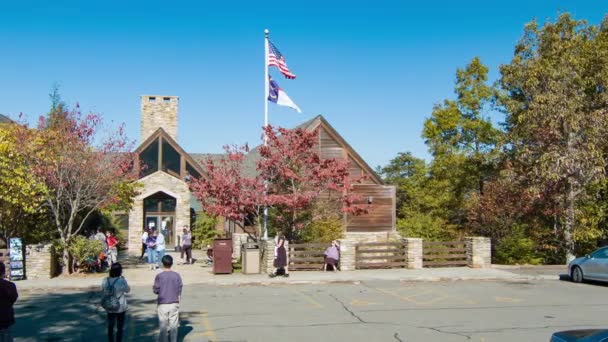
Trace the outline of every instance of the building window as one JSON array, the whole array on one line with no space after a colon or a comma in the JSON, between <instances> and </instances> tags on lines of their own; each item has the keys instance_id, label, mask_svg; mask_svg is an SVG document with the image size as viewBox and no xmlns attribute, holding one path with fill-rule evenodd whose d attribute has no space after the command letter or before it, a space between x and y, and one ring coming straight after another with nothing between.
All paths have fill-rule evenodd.
<instances>
[{"instance_id":1,"label":"building window","mask_svg":"<svg viewBox=\"0 0 608 342\"><path fill-rule=\"evenodd\" d=\"M199 179L201 176L199 172L197 172L195 168L189 163L187 163L186 166L186 170L191 177L197 179Z\"/></svg>"},{"instance_id":2,"label":"building window","mask_svg":"<svg viewBox=\"0 0 608 342\"><path fill-rule=\"evenodd\" d=\"M180 176L181 158L180 154L173 148L169 142L163 139L162 146L162 170L166 172L179 177Z\"/></svg>"},{"instance_id":3,"label":"building window","mask_svg":"<svg viewBox=\"0 0 608 342\"><path fill-rule=\"evenodd\" d=\"M163 102L167 103L171 101L171 98L169 97L164 97L163 100Z\"/></svg>"},{"instance_id":4,"label":"building window","mask_svg":"<svg viewBox=\"0 0 608 342\"><path fill-rule=\"evenodd\" d=\"M141 165L142 169L140 171L140 178L151 174L157 171L159 167L158 156L159 151L158 140L156 140L148 146L139 154L139 158Z\"/></svg>"},{"instance_id":5,"label":"building window","mask_svg":"<svg viewBox=\"0 0 608 342\"><path fill-rule=\"evenodd\" d=\"M150 97L148 98L149 102L156 102L156 97Z\"/></svg>"}]
</instances>

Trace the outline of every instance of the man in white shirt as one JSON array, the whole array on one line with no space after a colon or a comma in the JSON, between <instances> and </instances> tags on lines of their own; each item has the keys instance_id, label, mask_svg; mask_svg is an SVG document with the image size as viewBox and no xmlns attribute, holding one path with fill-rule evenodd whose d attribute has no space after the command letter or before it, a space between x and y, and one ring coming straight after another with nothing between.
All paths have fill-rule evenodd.
<instances>
[{"instance_id":1,"label":"man in white shirt","mask_svg":"<svg viewBox=\"0 0 608 342\"><path fill-rule=\"evenodd\" d=\"M156 259L159 269L161 266L161 260L162 258L165 254L165 238L163 233L162 235L162 232L155 231L156 239Z\"/></svg>"},{"instance_id":2,"label":"man in white shirt","mask_svg":"<svg viewBox=\"0 0 608 342\"><path fill-rule=\"evenodd\" d=\"M140 260L143 260L144 255L146 252L147 247L148 231L145 227L144 229L141 237L142 247L141 253Z\"/></svg>"}]
</instances>

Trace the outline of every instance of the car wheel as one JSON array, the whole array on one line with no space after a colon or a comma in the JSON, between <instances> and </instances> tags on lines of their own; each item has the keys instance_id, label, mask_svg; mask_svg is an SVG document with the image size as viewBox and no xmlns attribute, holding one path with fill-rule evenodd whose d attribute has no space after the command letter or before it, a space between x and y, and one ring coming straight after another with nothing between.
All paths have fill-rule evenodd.
<instances>
[{"instance_id":1,"label":"car wheel","mask_svg":"<svg viewBox=\"0 0 608 342\"><path fill-rule=\"evenodd\" d=\"M574 266L572 270L571 278L573 282L579 283L583 282L584 279L582 270L581 269L579 266Z\"/></svg>"}]
</instances>

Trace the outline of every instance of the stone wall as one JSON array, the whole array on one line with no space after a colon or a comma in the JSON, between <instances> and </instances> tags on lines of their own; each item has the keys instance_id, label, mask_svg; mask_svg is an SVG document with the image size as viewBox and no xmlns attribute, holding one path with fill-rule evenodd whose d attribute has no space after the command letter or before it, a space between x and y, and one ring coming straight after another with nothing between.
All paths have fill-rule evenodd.
<instances>
[{"instance_id":1,"label":"stone wall","mask_svg":"<svg viewBox=\"0 0 608 342\"><path fill-rule=\"evenodd\" d=\"M491 239L484 237L465 237L465 241L468 266L472 268L487 268L491 266Z\"/></svg>"},{"instance_id":2,"label":"stone wall","mask_svg":"<svg viewBox=\"0 0 608 342\"><path fill-rule=\"evenodd\" d=\"M141 96L141 139L140 143L142 143L153 133L159 128L163 128L176 142L177 140L178 112L178 103L179 97L175 96L151 95Z\"/></svg>"},{"instance_id":3,"label":"stone wall","mask_svg":"<svg viewBox=\"0 0 608 342\"><path fill-rule=\"evenodd\" d=\"M134 198L133 208L129 213L129 226L128 243L127 243L129 254L138 256L141 251L141 236L143 231L144 217L144 210L143 205L144 199L160 191L172 196L176 199L176 206L173 236L173 241L177 242L177 234L184 225L190 225L190 198L191 194L187 184L182 180L161 171L158 171L139 180L144 186L142 192Z\"/></svg>"},{"instance_id":4,"label":"stone wall","mask_svg":"<svg viewBox=\"0 0 608 342\"><path fill-rule=\"evenodd\" d=\"M232 256L233 260L237 260L241 258L241 245L247 242L248 234L244 233L233 233L232 236L232 242L233 252Z\"/></svg>"},{"instance_id":5,"label":"stone wall","mask_svg":"<svg viewBox=\"0 0 608 342\"><path fill-rule=\"evenodd\" d=\"M423 239L419 238L405 238L404 241L406 242L407 268L410 269L419 269L423 268Z\"/></svg>"},{"instance_id":6,"label":"stone wall","mask_svg":"<svg viewBox=\"0 0 608 342\"><path fill-rule=\"evenodd\" d=\"M339 266L341 271L348 271L355 270L356 256L356 247L357 241L354 239L339 239L340 249L340 255Z\"/></svg>"},{"instance_id":7,"label":"stone wall","mask_svg":"<svg viewBox=\"0 0 608 342\"><path fill-rule=\"evenodd\" d=\"M347 232L344 237L344 239L350 240L356 243L366 243L387 242L400 241L402 238L398 232L363 232L359 233Z\"/></svg>"}]
</instances>

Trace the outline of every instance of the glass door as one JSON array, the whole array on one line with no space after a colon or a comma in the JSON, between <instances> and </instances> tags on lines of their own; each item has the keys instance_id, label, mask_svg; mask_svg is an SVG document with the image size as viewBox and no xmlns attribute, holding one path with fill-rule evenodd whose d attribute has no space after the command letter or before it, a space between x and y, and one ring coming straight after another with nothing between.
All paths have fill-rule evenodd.
<instances>
[{"instance_id":1,"label":"glass door","mask_svg":"<svg viewBox=\"0 0 608 342\"><path fill-rule=\"evenodd\" d=\"M161 219L161 231L165 237L166 249L174 249L175 238L174 216L167 216L165 215L160 217Z\"/></svg>"}]
</instances>

